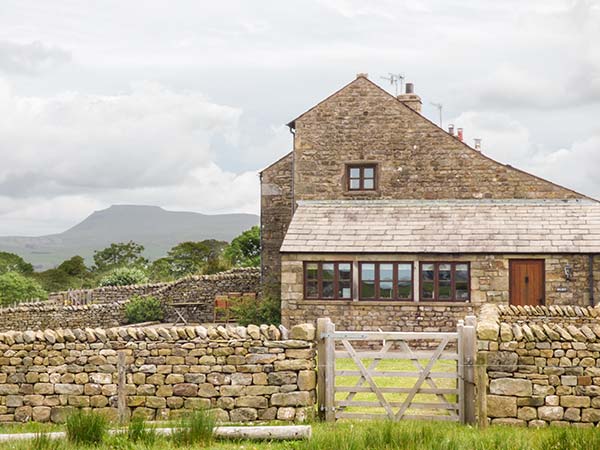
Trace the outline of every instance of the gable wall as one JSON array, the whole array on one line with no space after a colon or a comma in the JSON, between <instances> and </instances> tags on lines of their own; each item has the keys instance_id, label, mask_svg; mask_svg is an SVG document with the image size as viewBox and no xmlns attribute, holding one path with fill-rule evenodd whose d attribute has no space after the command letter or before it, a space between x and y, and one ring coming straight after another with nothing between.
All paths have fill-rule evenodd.
<instances>
[{"instance_id":1,"label":"gable wall","mask_svg":"<svg viewBox=\"0 0 600 450\"><path fill-rule=\"evenodd\" d=\"M263 293L279 296L281 272L281 261L279 250L292 217L292 154L290 153L263 171L261 175L261 264Z\"/></svg>"},{"instance_id":2,"label":"gable wall","mask_svg":"<svg viewBox=\"0 0 600 450\"><path fill-rule=\"evenodd\" d=\"M466 146L408 108L364 78L357 80L308 112L295 121L294 200L369 198L398 199L529 198L581 198L579 194L490 160ZM374 194L345 193L345 162L356 162L370 161L379 163L379 192Z\"/></svg>"}]
</instances>

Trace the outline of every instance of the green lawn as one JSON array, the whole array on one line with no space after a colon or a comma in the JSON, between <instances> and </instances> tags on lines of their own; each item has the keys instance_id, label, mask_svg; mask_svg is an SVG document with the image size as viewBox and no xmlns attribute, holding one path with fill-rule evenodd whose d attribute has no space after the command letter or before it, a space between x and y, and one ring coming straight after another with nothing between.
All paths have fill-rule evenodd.
<instances>
[{"instance_id":1,"label":"green lawn","mask_svg":"<svg viewBox=\"0 0 600 450\"><path fill-rule=\"evenodd\" d=\"M375 385L382 388L412 388L417 381L417 377L394 377L382 376L374 378ZM380 360L377 365L375 371L419 372L419 370L411 360ZM433 367L431 372L456 373L456 361L446 360L438 360ZM385 414L385 410L381 407L359 406L345 407L344 411L351 413L362 413ZM356 386L360 376L336 376L336 387L345 387ZM457 389L457 379L447 378L433 378L437 388L452 389ZM434 394L416 394L413 401L419 403L437 403L441 405L442 401ZM344 358L336 360L336 370L359 370L353 360ZM446 411L438 409L411 409L407 410L407 414L416 415L426 414L449 415ZM377 402L377 396L370 392L355 393L351 401ZM382 393L388 402L403 402L409 394L403 393ZM343 401L349 398L349 392L336 392L336 401ZM454 403L458 400L456 394L446 394L445 397L450 403ZM364 366L368 368L373 360L369 359L360 359ZM426 367L429 360L420 360L421 367ZM425 381L421 387L429 389L433 388ZM399 407L394 405L393 412L397 411ZM370 386L365 381L361 386Z\"/></svg>"}]
</instances>

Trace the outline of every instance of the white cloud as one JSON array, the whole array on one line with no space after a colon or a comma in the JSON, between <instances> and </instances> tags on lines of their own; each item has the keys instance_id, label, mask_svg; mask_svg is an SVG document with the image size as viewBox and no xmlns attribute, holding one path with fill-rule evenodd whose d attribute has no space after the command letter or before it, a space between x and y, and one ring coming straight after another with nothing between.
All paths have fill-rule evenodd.
<instances>
[{"instance_id":1,"label":"white cloud","mask_svg":"<svg viewBox=\"0 0 600 450\"><path fill-rule=\"evenodd\" d=\"M38 41L23 44L4 40L0 40L0 72L4 71L8 73L33 75L58 66L71 61L71 56L69 52L56 47L46 45Z\"/></svg>"},{"instance_id":2,"label":"white cloud","mask_svg":"<svg viewBox=\"0 0 600 450\"><path fill-rule=\"evenodd\" d=\"M82 218L94 209L116 203L135 203L206 212L229 211L257 212L258 182L256 174L250 172L237 174L223 170L214 163L215 151L210 142L217 138L235 145L238 141L238 124L242 111L237 108L216 104L195 92L176 92L155 83L137 83L129 92L117 95L93 95L78 93L65 93L47 97L23 97L16 94L9 84L0 80L0 115L5 119L0 124L0 206L0 234L14 232L14 224L18 222L20 233L36 232L37 226L25 224L32 219L46 223L54 231L61 231L58 227Z\"/></svg>"}]
</instances>

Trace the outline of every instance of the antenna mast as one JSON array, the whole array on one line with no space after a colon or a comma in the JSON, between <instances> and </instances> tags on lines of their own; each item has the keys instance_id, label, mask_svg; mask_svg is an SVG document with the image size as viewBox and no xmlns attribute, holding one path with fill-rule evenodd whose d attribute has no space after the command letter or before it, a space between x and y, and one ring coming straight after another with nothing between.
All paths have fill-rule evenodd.
<instances>
[{"instance_id":1,"label":"antenna mast","mask_svg":"<svg viewBox=\"0 0 600 450\"><path fill-rule=\"evenodd\" d=\"M431 105L438 109L439 113L439 124L440 128L443 128L442 115L443 104L431 102Z\"/></svg>"},{"instance_id":2,"label":"antenna mast","mask_svg":"<svg viewBox=\"0 0 600 450\"><path fill-rule=\"evenodd\" d=\"M399 95L398 88L398 84L400 84L400 93L404 92L403 91L404 80L405 78L404 74L400 74L388 73L390 77L384 77L382 76L381 78L386 80L390 82L390 84L395 86L395 95L397 96Z\"/></svg>"}]
</instances>

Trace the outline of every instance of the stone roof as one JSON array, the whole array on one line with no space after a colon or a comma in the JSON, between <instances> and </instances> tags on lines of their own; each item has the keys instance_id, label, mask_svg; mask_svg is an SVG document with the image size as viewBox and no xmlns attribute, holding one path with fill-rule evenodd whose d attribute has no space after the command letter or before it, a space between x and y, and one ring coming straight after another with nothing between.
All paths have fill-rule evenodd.
<instances>
[{"instance_id":1,"label":"stone roof","mask_svg":"<svg viewBox=\"0 0 600 450\"><path fill-rule=\"evenodd\" d=\"M406 253L600 253L600 203L592 200L473 200L356 200L300 201L281 248L282 253L350 253L371 252Z\"/></svg>"}]
</instances>

